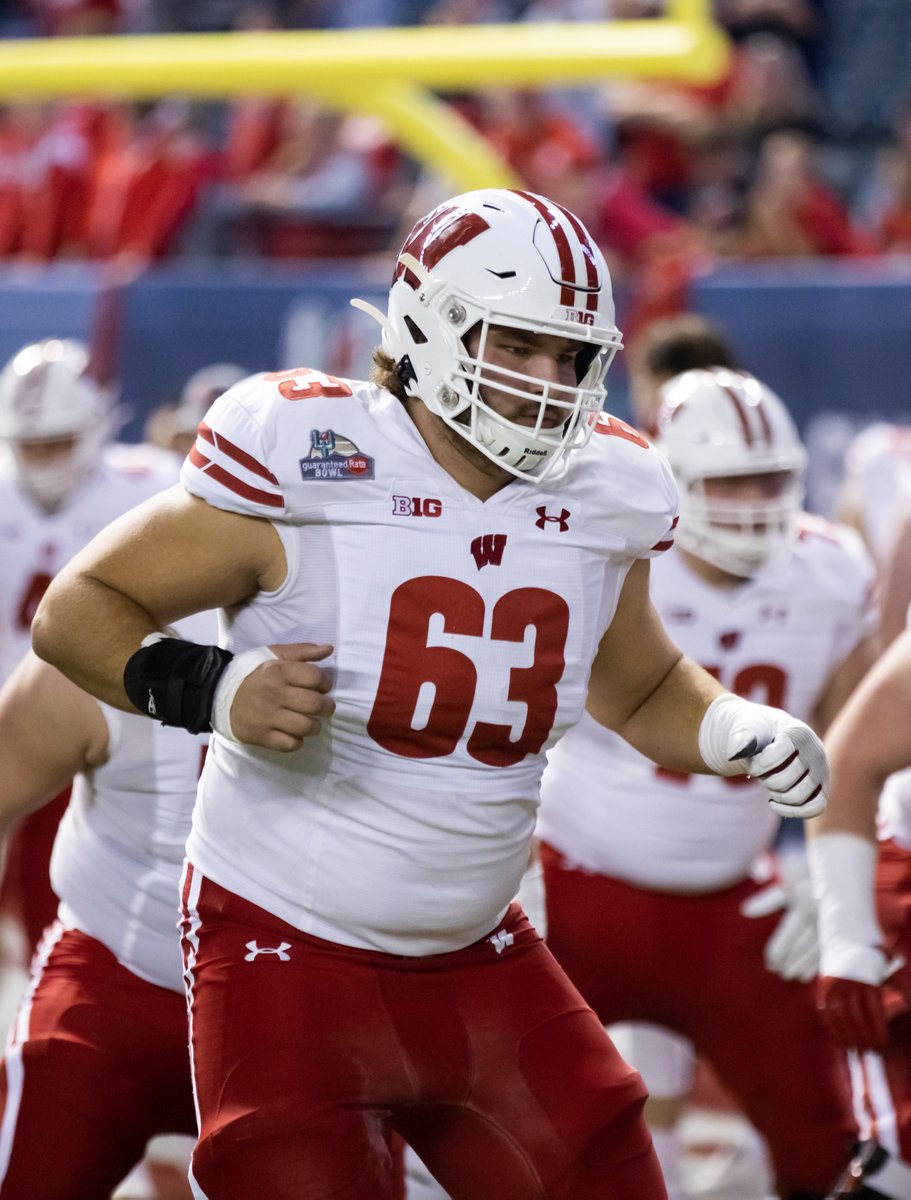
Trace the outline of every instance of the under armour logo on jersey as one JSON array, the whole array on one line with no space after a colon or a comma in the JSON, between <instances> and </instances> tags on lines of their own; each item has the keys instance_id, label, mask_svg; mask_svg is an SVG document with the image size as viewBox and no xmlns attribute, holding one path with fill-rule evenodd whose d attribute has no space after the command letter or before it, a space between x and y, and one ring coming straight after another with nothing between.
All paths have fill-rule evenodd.
<instances>
[{"instance_id":1,"label":"under armour logo on jersey","mask_svg":"<svg viewBox=\"0 0 911 1200\"><path fill-rule=\"evenodd\" d=\"M498 955L502 953L506 948L514 943L514 936L505 930L501 929L486 939L494 948Z\"/></svg>"},{"instance_id":2,"label":"under armour logo on jersey","mask_svg":"<svg viewBox=\"0 0 911 1200\"><path fill-rule=\"evenodd\" d=\"M547 523L559 523L559 532L564 532L568 530L569 526L570 510L563 508L559 515L549 515L544 504L536 508L538 518L535 523L538 529L544 529Z\"/></svg>"},{"instance_id":3,"label":"under armour logo on jersey","mask_svg":"<svg viewBox=\"0 0 911 1200\"><path fill-rule=\"evenodd\" d=\"M248 952L244 957L245 961L250 962L254 961L259 955L275 955L280 961L285 962L290 961L290 955L286 952L291 949L291 944L283 941L276 947L272 947L260 948L255 940L246 943L246 948Z\"/></svg>"},{"instance_id":4,"label":"under armour logo on jersey","mask_svg":"<svg viewBox=\"0 0 911 1200\"><path fill-rule=\"evenodd\" d=\"M501 565L507 538L506 534L486 534L473 539L470 549L478 570L487 565Z\"/></svg>"}]
</instances>

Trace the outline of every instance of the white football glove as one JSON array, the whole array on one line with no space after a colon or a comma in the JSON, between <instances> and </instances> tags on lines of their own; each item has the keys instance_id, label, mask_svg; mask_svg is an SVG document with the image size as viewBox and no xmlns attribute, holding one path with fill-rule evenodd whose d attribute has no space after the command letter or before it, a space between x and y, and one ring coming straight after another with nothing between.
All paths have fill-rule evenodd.
<instances>
[{"instance_id":1,"label":"white football glove","mask_svg":"<svg viewBox=\"0 0 911 1200\"><path fill-rule=\"evenodd\" d=\"M785 979L807 982L815 978L818 972L820 956L816 906L811 882L806 865L802 861L800 867L789 870L781 863L781 877L756 892L743 903L740 912L747 918L761 918L780 911L782 915L765 946L764 961L767 969Z\"/></svg>"},{"instance_id":2,"label":"white football glove","mask_svg":"<svg viewBox=\"0 0 911 1200\"><path fill-rule=\"evenodd\" d=\"M715 698L706 711L699 730L699 748L706 765L718 775L745 774L755 778L768 790L770 807L780 816L805 819L822 813L827 803L828 766L822 742L809 726L782 710L750 702L728 692Z\"/></svg>"}]
</instances>

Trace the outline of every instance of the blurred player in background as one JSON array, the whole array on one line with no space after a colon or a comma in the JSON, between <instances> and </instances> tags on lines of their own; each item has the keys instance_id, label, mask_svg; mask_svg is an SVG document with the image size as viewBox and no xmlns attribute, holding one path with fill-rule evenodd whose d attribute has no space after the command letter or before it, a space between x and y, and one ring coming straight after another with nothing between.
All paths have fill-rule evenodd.
<instances>
[{"instance_id":1,"label":"blurred player in background","mask_svg":"<svg viewBox=\"0 0 911 1200\"><path fill-rule=\"evenodd\" d=\"M163 456L123 450L113 440L117 428L116 392L93 379L88 346L72 340L51 338L25 346L0 369L0 667L0 682L7 677L29 647L31 621L50 580L68 560L111 520L175 481L177 466ZM30 951L56 910L56 901L47 882L47 859L65 797L24 823L10 844L2 901L3 910L21 924Z\"/></svg>"},{"instance_id":2,"label":"blurred player in background","mask_svg":"<svg viewBox=\"0 0 911 1200\"><path fill-rule=\"evenodd\" d=\"M5 837L21 817L49 801L75 776L72 799L61 821L53 850L50 878L60 899L59 913L45 931L33 962L30 982L13 1021L0 1069L0 1197L4 1200L104 1200L143 1156L150 1137L166 1134L196 1135L189 1060L187 1017L177 927L180 870L207 739L102 705L29 652L0 690L0 739L4 747L4 767L0 781L0 831ZM213 634L214 616L203 614L180 625L184 636Z\"/></svg>"},{"instance_id":3,"label":"blurred player in background","mask_svg":"<svg viewBox=\"0 0 911 1200\"><path fill-rule=\"evenodd\" d=\"M195 441L199 423L211 405L217 398L250 372L234 363L219 362L206 365L193 372L185 382L177 402L161 404L150 415L145 427L145 437L156 445L176 454L180 461L189 453Z\"/></svg>"},{"instance_id":4,"label":"blurred player in background","mask_svg":"<svg viewBox=\"0 0 911 1200\"><path fill-rule=\"evenodd\" d=\"M688 370L718 367L736 369L740 366L735 352L724 330L715 323L695 313L685 313L652 321L636 338L626 355L629 380L629 401L633 422L648 438L654 438L657 431L657 417L661 402L661 387L670 379Z\"/></svg>"},{"instance_id":5,"label":"blurred player in background","mask_svg":"<svg viewBox=\"0 0 911 1200\"><path fill-rule=\"evenodd\" d=\"M538 826L544 870L549 946L604 1022L640 1020L668 1027L687 1038L711 1065L768 1143L779 1194L792 1200L823 1197L848 1159L855 1136L843 1058L818 1020L809 981L815 977L815 917L807 881L780 874L764 855L779 825L757 782L669 772L656 766L587 714L549 754ZM746 374L719 369L687 372L664 385L657 443L669 457L682 495L676 546L653 565L650 593L662 620L685 651L734 692L797 713L823 729L863 672L875 652L874 567L856 534L801 513L806 455L784 403L761 382ZM636 1035L619 1043L646 1079L657 1116L652 1133L674 1195L680 1194L672 1135L656 1133L690 1090L691 1058L640 1032L649 1056L643 1062Z\"/></svg>"}]
</instances>

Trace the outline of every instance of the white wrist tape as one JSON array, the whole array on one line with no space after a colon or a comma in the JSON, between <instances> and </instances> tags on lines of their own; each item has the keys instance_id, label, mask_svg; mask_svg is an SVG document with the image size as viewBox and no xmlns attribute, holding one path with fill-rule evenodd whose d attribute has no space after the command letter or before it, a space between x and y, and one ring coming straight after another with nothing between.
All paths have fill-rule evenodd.
<instances>
[{"instance_id":1,"label":"white wrist tape","mask_svg":"<svg viewBox=\"0 0 911 1200\"><path fill-rule=\"evenodd\" d=\"M215 690L211 721L212 729L221 736L233 742L239 742L232 729L230 718L231 709L237 692L244 680L262 663L277 659L276 655L265 645L240 653L233 658L219 680Z\"/></svg>"},{"instance_id":2,"label":"white wrist tape","mask_svg":"<svg viewBox=\"0 0 911 1200\"><path fill-rule=\"evenodd\" d=\"M829 832L807 837L807 857L817 904L821 954L820 974L858 980L873 985L880 983L883 966L882 936L876 915L874 881L877 853L876 845L864 837L849 832Z\"/></svg>"},{"instance_id":3,"label":"white wrist tape","mask_svg":"<svg viewBox=\"0 0 911 1200\"><path fill-rule=\"evenodd\" d=\"M761 750L774 737L774 726L770 715L775 711L743 699L730 693L724 693L713 700L706 710L699 728L698 741L700 754L708 767L717 774L727 777L743 773L743 764L731 757L755 736L757 743L756 750Z\"/></svg>"},{"instance_id":4,"label":"white wrist tape","mask_svg":"<svg viewBox=\"0 0 911 1200\"><path fill-rule=\"evenodd\" d=\"M162 640L168 639L185 640L169 626L167 626L164 631L158 630L147 635L140 641L140 647L145 648L154 644Z\"/></svg>"}]
</instances>

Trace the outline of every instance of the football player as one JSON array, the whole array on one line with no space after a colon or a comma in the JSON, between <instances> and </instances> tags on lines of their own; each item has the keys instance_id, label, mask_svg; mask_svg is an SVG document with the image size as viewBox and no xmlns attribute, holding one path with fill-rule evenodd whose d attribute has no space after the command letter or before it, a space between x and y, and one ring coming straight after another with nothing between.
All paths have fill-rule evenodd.
<instances>
[{"instance_id":1,"label":"football player","mask_svg":"<svg viewBox=\"0 0 911 1200\"><path fill-rule=\"evenodd\" d=\"M686 1039L709 1062L767 1142L779 1195L793 1199L825 1196L849 1156L855 1136L844 1059L816 1016L811 981L815 976L815 915L806 878L782 878L764 855L779 826L758 779L725 779L659 768L600 721L596 696L579 722L549 754L539 819L550 949L604 1021L640 1021L667 1028ZM657 442L671 463L681 492L676 546L652 565L652 599L666 627L684 651L736 694L791 711L823 729L875 654L874 568L857 535L801 511L806 453L782 400L754 376L726 369L689 370L663 385ZM620 1044L643 1074L664 1125L690 1087L692 1066L685 1047L654 1045L654 1034L644 1031ZM663 1162L674 1163L671 1133L655 1138ZM649 1060L638 1057L642 1041L648 1046Z\"/></svg>"},{"instance_id":2,"label":"football player","mask_svg":"<svg viewBox=\"0 0 911 1200\"><path fill-rule=\"evenodd\" d=\"M29 651L0 690L0 734L5 752L0 786L0 835L6 836L17 820L47 802L75 777L71 801L59 825L51 862L51 880L60 900L58 915L45 931L33 961L30 981L14 1018L0 1065L0 1195L6 1200L103 1200L143 1157L149 1138L169 1133L195 1138L186 1006L176 923L180 870L207 739L102 705ZM181 632L204 637L215 630L211 613L186 621Z\"/></svg>"},{"instance_id":3,"label":"football player","mask_svg":"<svg viewBox=\"0 0 911 1200\"><path fill-rule=\"evenodd\" d=\"M0 682L7 677L29 648L31 622L46 587L65 562L111 520L174 482L177 470L172 460L123 451L112 442L117 422L114 391L92 378L88 347L71 339L50 338L22 347L0 370L0 613ZM47 860L66 796L24 821L10 843L1 907L23 930L29 953L56 912L57 900L47 882Z\"/></svg>"},{"instance_id":4,"label":"football player","mask_svg":"<svg viewBox=\"0 0 911 1200\"><path fill-rule=\"evenodd\" d=\"M35 649L103 700L191 729L215 729L191 829L183 888L183 942L191 1008L194 1082L201 1124L192 1170L199 1191L214 1200L332 1195L335 1200L387 1200L393 1183L389 1131L403 1135L454 1200L659 1200L665 1193L641 1110L645 1091L513 899L529 858L545 751L579 717L587 693L600 721L673 770L763 774L779 811L804 818L825 807L826 765L819 739L790 714L735 696L675 648L648 601L648 562L672 543L677 491L665 459L631 428L602 412L605 374L620 342L605 261L577 216L531 192L485 189L452 198L418 221L396 260L381 341L372 382L334 378L311 367L258 375L236 385L208 411L178 487L110 527L51 584L34 626ZM169 637L165 625L189 611L223 608L225 646L200 645Z\"/></svg>"}]
</instances>

